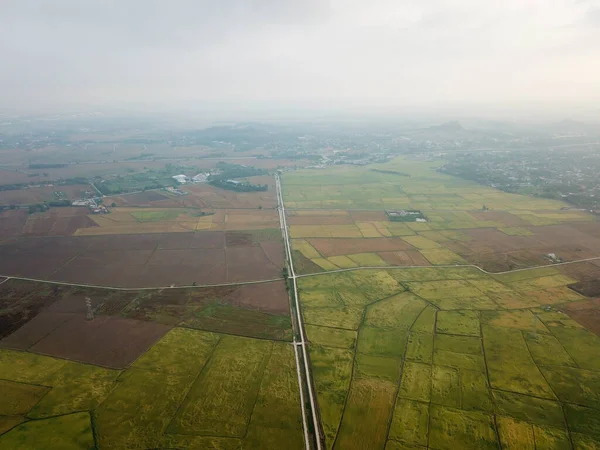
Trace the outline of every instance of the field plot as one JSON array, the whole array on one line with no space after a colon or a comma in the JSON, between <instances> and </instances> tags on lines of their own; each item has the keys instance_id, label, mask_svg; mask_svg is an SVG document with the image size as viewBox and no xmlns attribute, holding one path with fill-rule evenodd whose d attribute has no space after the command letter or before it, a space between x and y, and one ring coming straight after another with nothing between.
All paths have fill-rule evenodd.
<instances>
[{"instance_id":1,"label":"field plot","mask_svg":"<svg viewBox=\"0 0 600 450\"><path fill-rule=\"evenodd\" d=\"M494 276L469 268L433 268L378 269L303 277L299 280L300 298L308 336L315 383L327 448L430 448L435 450L518 448L596 448L600 443L595 417L600 417L600 338L570 316L597 310L599 302L584 297L567 287L576 281L554 268L535 269Z\"/></svg>"},{"instance_id":2,"label":"field plot","mask_svg":"<svg viewBox=\"0 0 600 450\"><path fill-rule=\"evenodd\" d=\"M211 284L275 279L280 278L283 261L283 247L279 229L266 230L238 231L211 231L180 233L165 233L26 239L22 239L0 243L0 274L85 284L130 287Z\"/></svg>"},{"instance_id":3,"label":"field plot","mask_svg":"<svg viewBox=\"0 0 600 450\"><path fill-rule=\"evenodd\" d=\"M272 209L276 207L275 186L273 177L268 176L262 177L250 177L250 182L257 184L268 184L268 190L263 192L238 192L226 190L206 184L199 184L184 186L180 188L189 195L177 196L162 190L106 197L105 201L108 205L114 202L119 206L147 206L155 208L240 208L255 209L259 207Z\"/></svg>"},{"instance_id":4,"label":"field plot","mask_svg":"<svg viewBox=\"0 0 600 450\"><path fill-rule=\"evenodd\" d=\"M175 327L131 365L123 370L113 370L20 351L0 349L0 370L3 376L0 388L4 400L0 413L9 415L0 422L0 448L22 449L39 448L122 448L284 448L303 449L302 423L293 349L286 344ZM213 395L215 390L228 396Z\"/></svg>"},{"instance_id":5,"label":"field plot","mask_svg":"<svg viewBox=\"0 0 600 450\"><path fill-rule=\"evenodd\" d=\"M0 205L23 205L47 202L64 199L73 200L81 199L84 193L92 189L90 185L83 184L81 185L48 185L36 187L28 187L21 189L0 191ZM61 192L60 198L55 195L54 192Z\"/></svg>"},{"instance_id":6,"label":"field plot","mask_svg":"<svg viewBox=\"0 0 600 450\"><path fill-rule=\"evenodd\" d=\"M284 179L284 197L287 208L320 209L410 209L444 211L470 211L481 210L483 203L493 210L510 211L524 211L523 221L531 223L537 216L530 211L545 211L547 216L537 220L556 221L561 218L553 217L549 211L559 210L564 204L560 202L503 193L474 183L436 172L439 162L419 162L398 158L384 165L372 165L361 167L333 167L326 170L308 170L286 173ZM400 170L411 175L408 177L387 173L376 172L372 169ZM511 226L524 223L515 220L505 226ZM580 218L577 213L569 212L572 217Z\"/></svg>"},{"instance_id":7,"label":"field plot","mask_svg":"<svg viewBox=\"0 0 600 450\"><path fill-rule=\"evenodd\" d=\"M206 211L197 209L173 208L158 208L113 208L110 214L104 215L92 215L88 216L95 228L84 228L77 230L75 234L80 236L97 235L156 233L177 233L207 230L255 230L277 228L279 224L277 213L273 210L231 210L227 209Z\"/></svg>"},{"instance_id":8,"label":"field plot","mask_svg":"<svg viewBox=\"0 0 600 450\"><path fill-rule=\"evenodd\" d=\"M310 252L301 253L324 270L364 266L351 258L330 259L359 253L375 253L388 265L437 265L474 264L493 272L545 265L557 260L572 261L600 256L600 224L596 217L584 211L564 210L566 204L556 201L504 193L435 171L436 163L418 162L399 158L382 166L336 167L325 170L305 170L285 174L283 181L284 195L288 212L291 237L314 247L322 256L309 256ZM427 223L391 222L383 211L389 209L417 209L426 216ZM411 174L407 177L394 174L393 169ZM392 240L404 243L401 249ZM377 172L384 167L388 172Z\"/></svg>"},{"instance_id":9,"label":"field plot","mask_svg":"<svg viewBox=\"0 0 600 450\"><path fill-rule=\"evenodd\" d=\"M63 207L61 208L53 208L45 212L36 213L29 215L26 210L7 210L0 212L0 240L6 238L21 236L67 236L71 235L80 229L98 226L89 216L87 208Z\"/></svg>"},{"instance_id":10,"label":"field plot","mask_svg":"<svg viewBox=\"0 0 600 450\"><path fill-rule=\"evenodd\" d=\"M0 315L1 333L0 347L31 351L111 367L124 367L130 363L173 326L178 325L190 328L279 340L289 340L291 336L288 295L283 281L248 285L169 290L122 291L50 285L14 280L0 284ZM90 299L95 312L95 320L85 321L86 298Z\"/></svg>"}]
</instances>

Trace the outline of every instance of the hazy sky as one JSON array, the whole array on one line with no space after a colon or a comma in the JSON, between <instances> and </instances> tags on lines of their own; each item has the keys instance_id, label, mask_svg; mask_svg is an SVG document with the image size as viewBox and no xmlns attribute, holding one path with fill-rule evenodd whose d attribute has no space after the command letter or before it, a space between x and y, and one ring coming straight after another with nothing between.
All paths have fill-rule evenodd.
<instances>
[{"instance_id":1,"label":"hazy sky","mask_svg":"<svg viewBox=\"0 0 600 450\"><path fill-rule=\"evenodd\" d=\"M442 105L522 106L597 105L600 100L600 0L166 0L0 0L0 107L30 108L79 104L102 105L134 102L150 105L192 105L198 102L255 105L291 105L355 107L436 107Z\"/></svg>"}]
</instances>

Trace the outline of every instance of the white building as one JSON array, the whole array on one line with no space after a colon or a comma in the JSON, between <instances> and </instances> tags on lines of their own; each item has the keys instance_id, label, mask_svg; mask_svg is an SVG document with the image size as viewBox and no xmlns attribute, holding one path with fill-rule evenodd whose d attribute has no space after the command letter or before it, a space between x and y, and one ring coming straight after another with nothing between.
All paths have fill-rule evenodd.
<instances>
[{"instance_id":1,"label":"white building","mask_svg":"<svg viewBox=\"0 0 600 450\"><path fill-rule=\"evenodd\" d=\"M206 182L210 174L208 173L200 173L198 174L192 178L192 181L196 183L201 183Z\"/></svg>"},{"instance_id":2,"label":"white building","mask_svg":"<svg viewBox=\"0 0 600 450\"><path fill-rule=\"evenodd\" d=\"M181 184L187 183L189 179L188 178L186 175L180 174L181 175L176 175L172 177L174 179Z\"/></svg>"}]
</instances>

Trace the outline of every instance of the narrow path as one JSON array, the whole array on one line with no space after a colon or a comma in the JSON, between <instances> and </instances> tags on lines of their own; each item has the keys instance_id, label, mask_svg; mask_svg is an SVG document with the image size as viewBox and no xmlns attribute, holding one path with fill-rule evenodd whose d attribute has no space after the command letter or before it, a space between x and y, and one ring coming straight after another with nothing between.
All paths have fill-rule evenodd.
<instances>
[{"instance_id":1,"label":"narrow path","mask_svg":"<svg viewBox=\"0 0 600 450\"><path fill-rule=\"evenodd\" d=\"M301 342L297 342L294 336L294 345L295 349L299 346L302 352L302 363L304 370L304 383L309 397L316 449L321 450L322 446L320 435L320 424L317 415L317 411L311 378L306 347L307 341L305 336L303 323L298 299L297 278L294 269L289 235L288 231L280 179L279 175L275 175L276 181L277 198L279 207L280 222L285 243L288 271L288 278L292 280L293 288L292 300L295 311L295 316L292 321L295 325L295 329L299 332ZM304 424L306 449L310 449L308 438L306 418ZM303 418L305 418L305 410L306 404L303 402L302 406L303 410ZM301 378L300 367L297 365L299 379ZM303 386L301 384L300 389L302 397Z\"/></svg>"},{"instance_id":2,"label":"narrow path","mask_svg":"<svg viewBox=\"0 0 600 450\"><path fill-rule=\"evenodd\" d=\"M0 278L7 278L0 283L2 284L10 279L35 282L58 285L100 289L122 291L145 291L171 289L189 289L215 287L228 286L237 286L253 284L259 284L285 280L283 278L276 278L272 279L238 282L215 284L193 285L181 286L169 286L147 287L134 287L130 288L122 287L116 287L96 285L65 282L22 277L5 275L0 275Z\"/></svg>"},{"instance_id":3,"label":"narrow path","mask_svg":"<svg viewBox=\"0 0 600 450\"><path fill-rule=\"evenodd\" d=\"M339 269L300 275L296 275L297 278L324 275L336 273L360 270L384 270L407 269L416 269L457 268L474 268L488 275L500 275L521 272L531 270L554 267L585 262L600 260L600 257L593 257L584 259L538 266L509 270L510 271L490 272L476 265L466 264L444 265L423 266L423 265L390 266L364 266L360 267Z\"/></svg>"}]
</instances>

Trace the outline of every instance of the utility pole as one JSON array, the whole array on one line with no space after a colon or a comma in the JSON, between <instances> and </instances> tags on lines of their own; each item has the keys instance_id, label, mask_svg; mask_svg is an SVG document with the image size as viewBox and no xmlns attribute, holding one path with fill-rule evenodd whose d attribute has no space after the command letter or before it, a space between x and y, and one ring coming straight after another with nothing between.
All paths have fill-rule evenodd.
<instances>
[{"instance_id":1,"label":"utility pole","mask_svg":"<svg viewBox=\"0 0 600 450\"><path fill-rule=\"evenodd\" d=\"M86 316L86 320L90 321L94 319L94 313L93 311L91 299L88 297L85 298L86 308L86 312L87 310Z\"/></svg>"}]
</instances>

